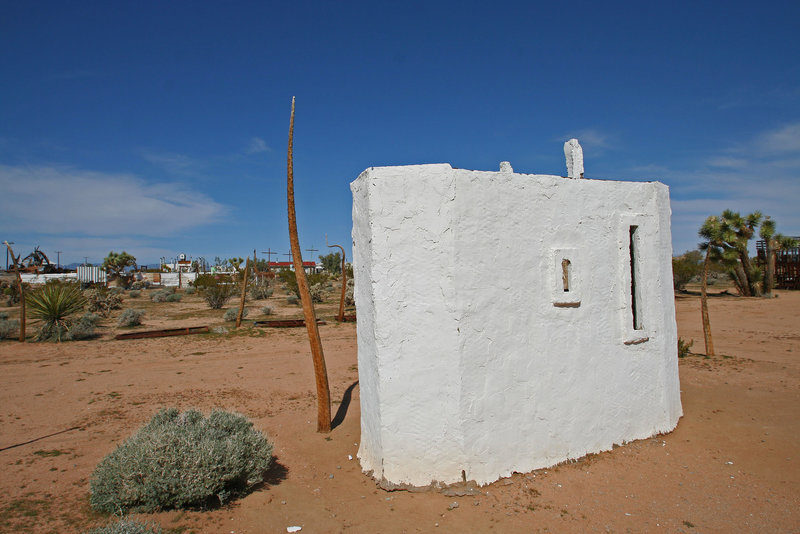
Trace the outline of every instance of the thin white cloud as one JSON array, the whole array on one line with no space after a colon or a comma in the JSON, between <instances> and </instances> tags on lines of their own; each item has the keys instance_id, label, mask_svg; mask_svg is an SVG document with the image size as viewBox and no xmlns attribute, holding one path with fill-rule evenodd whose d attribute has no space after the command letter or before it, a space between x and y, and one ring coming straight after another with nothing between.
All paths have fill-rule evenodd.
<instances>
[{"instance_id":1,"label":"thin white cloud","mask_svg":"<svg viewBox=\"0 0 800 534\"><path fill-rule=\"evenodd\" d=\"M181 175L193 174L197 170L198 164L195 160L185 155L177 153L161 152L145 151L143 155L144 159L157 167L161 168L172 174Z\"/></svg>"},{"instance_id":2,"label":"thin white cloud","mask_svg":"<svg viewBox=\"0 0 800 534\"><path fill-rule=\"evenodd\" d=\"M251 138L248 146L246 150L247 154L252 154L266 152L271 152L272 150L266 143L264 140L258 137Z\"/></svg>"},{"instance_id":3,"label":"thin white cloud","mask_svg":"<svg viewBox=\"0 0 800 534\"><path fill-rule=\"evenodd\" d=\"M792 153L796 155L800 152L800 122L795 122L774 130L763 133L756 138L753 146L758 149L761 154L770 155Z\"/></svg>"},{"instance_id":4,"label":"thin white cloud","mask_svg":"<svg viewBox=\"0 0 800 534\"><path fill-rule=\"evenodd\" d=\"M785 234L800 235L800 213L797 209L797 200L800 196L800 141L800 123L791 123L780 127L762 132L731 149L709 154L704 166L688 171L664 170L661 179L670 185L673 215L672 219L674 251L679 252L695 247L698 240L696 233L705 218L727 209L747 213L758 210L773 217L777 221L779 231Z\"/></svg>"},{"instance_id":5,"label":"thin white cloud","mask_svg":"<svg viewBox=\"0 0 800 534\"><path fill-rule=\"evenodd\" d=\"M81 234L93 236L130 235L161 237L178 233L219 219L226 211L225 207L207 196L178 183L161 183L149 184L132 174L111 174L76 169L44 166L14 166L0 165L0 225L5 231L62 235L69 234Z\"/></svg>"}]
</instances>

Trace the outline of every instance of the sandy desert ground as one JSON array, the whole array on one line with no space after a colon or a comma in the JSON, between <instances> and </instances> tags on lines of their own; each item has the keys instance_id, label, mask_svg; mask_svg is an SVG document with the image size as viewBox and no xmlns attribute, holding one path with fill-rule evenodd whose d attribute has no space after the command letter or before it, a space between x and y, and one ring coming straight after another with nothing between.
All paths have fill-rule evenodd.
<instances>
[{"instance_id":1,"label":"sandy desert ground","mask_svg":"<svg viewBox=\"0 0 800 534\"><path fill-rule=\"evenodd\" d=\"M545 470L518 474L482 488L481 495L457 496L441 492L385 492L361 471L356 456L359 439L359 398L355 325L330 322L321 328L337 422L329 436L315 433L316 412L312 369L305 329L265 329L246 326L230 333L154 339L115 341L114 316L104 322L101 339L57 344L0 341L0 533L79 533L108 520L89 509L89 479L96 463L164 406L229 409L245 414L275 443L276 461L267 485L223 508L207 511L174 511L145 515L173 533L278 533L290 526L302 526L302 533L504 532L799 532L800 520L800 292L781 292L772 300L716 296L709 303L718 357L689 356L679 361L684 416L673 433L618 446L613 450ZM144 329L222 323L222 312L208 310L197 296L186 296L181 303L152 304L146 297L126 300L125 306L146 309ZM703 352L698 298L689 294L676 296L679 336L694 340L694 352ZM279 316L301 316L300 309L276 295L269 300ZM254 320L266 300L247 304ZM335 303L321 307L322 315L331 319Z\"/></svg>"}]
</instances>

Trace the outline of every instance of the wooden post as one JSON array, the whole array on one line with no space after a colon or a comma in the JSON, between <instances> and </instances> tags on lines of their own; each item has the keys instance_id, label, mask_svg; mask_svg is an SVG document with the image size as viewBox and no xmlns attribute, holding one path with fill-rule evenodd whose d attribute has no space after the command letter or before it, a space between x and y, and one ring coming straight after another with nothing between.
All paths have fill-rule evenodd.
<instances>
[{"instance_id":1,"label":"wooden post","mask_svg":"<svg viewBox=\"0 0 800 534\"><path fill-rule=\"evenodd\" d=\"M342 276L342 288L340 300L339 313L337 319L340 323L344 321L344 310L346 291L346 277L345 266L346 262L344 249L341 245L335 244L330 246L327 241L327 234L326 236L326 245L330 248L337 247L341 250L342 254L342 264L341 268Z\"/></svg>"},{"instance_id":2,"label":"wooden post","mask_svg":"<svg viewBox=\"0 0 800 534\"><path fill-rule=\"evenodd\" d=\"M289 234L298 287L303 307L305 321L309 338L314 368L317 393L318 411L317 431L327 433L331 431L330 392L326 368L322 346L308 283L302 262L302 258L297 229L293 181L293 136L295 101L293 96L291 111L287 163L287 195Z\"/></svg>"},{"instance_id":3,"label":"wooden post","mask_svg":"<svg viewBox=\"0 0 800 534\"><path fill-rule=\"evenodd\" d=\"M24 288L18 264L18 258L14 255L13 251L7 241L4 242L11 257L18 285L20 301L20 322L19 341L23 343L25 342L26 332L26 306Z\"/></svg>"},{"instance_id":4,"label":"wooden post","mask_svg":"<svg viewBox=\"0 0 800 534\"><path fill-rule=\"evenodd\" d=\"M711 246L709 245L706 251L702 281L701 286L701 313L703 328L705 347L705 352L707 356L714 356L714 349L711 331L709 313L707 303L707 279L708 275Z\"/></svg>"},{"instance_id":5,"label":"wooden post","mask_svg":"<svg viewBox=\"0 0 800 534\"><path fill-rule=\"evenodd\" d=\"M243 274L242 289L238 313L235 325L237 329L240 326L244 308L246 297L246 293L248 280L250 260L248 256Z\"/></svg>"}]
</instances>

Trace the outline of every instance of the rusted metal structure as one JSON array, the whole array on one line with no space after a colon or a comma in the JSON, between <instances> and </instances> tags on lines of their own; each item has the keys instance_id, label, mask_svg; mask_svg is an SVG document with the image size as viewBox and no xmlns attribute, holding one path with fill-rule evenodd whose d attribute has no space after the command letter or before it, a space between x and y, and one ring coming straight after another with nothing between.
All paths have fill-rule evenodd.
<instances>
[{"instance_id":1,"label":"rusted metal structure","mask_svg":"<svg viewBox=\"0 0 800 534\"><path fill-rule=\"evenodd\" d=\"M306 326L305 319L279 319L277 320L253 321L253 326L261 327L282 328L301 327ZM319 325L323 325L327 324L325 320L317 319L316 324Z\"/></svg>"},{"instance_id":2,"label":"rusted metal structure","mask_svg":"<svg viewBox=\"0 0 800 534\"><path fill-rule=\"evenodd\" d=\"M125 333L116 335L114 339L120 340L129 339L136 339L178 336L205 333L209 331L209 326L198 326L196 327L188 327L146 331L142 331Z\"/></svg>"},{"instance_id":3,"label":"rusted metal structure","mask_svg":"<svg viewBox=\"0 0 800 534\"><path fill-rule=\"evenodd\" d=\"M782 249L775 251L775 289L800 289L800 246L790 248ZM758 259L763 266L767 260L767 249L765 240L758 240L756 244ZM792 237L795 241L800 242L800 237Z\"/></svg>"}]
</instances>

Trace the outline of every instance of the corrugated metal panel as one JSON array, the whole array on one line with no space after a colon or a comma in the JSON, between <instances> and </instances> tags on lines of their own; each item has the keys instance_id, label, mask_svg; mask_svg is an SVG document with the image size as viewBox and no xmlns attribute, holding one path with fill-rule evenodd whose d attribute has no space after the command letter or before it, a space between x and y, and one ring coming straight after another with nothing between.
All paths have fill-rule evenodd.
<instances>
[{"instance_id":1,"label":"corrugated metal panel","mask_svg":"<svg viewBox=\"0 0 800 534\"><path fill-rule=\"evenodd\" d=\"M83 265L77 267L77 278L82 283L107 283L107 275L106 271L99 267Z\"/></svg>"}]
</instances>

